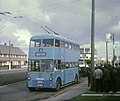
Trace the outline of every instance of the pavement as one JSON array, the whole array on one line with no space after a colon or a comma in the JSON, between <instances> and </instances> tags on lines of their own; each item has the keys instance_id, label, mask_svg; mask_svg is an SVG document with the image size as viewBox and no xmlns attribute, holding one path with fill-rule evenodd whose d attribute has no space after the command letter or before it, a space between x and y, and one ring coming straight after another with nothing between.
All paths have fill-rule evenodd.
<instances>
[{"instance_id":1,"label":"pavement","mask_svg":"<svg viewBox=\"0 0 120 101\"><path fill-rule=\"evenodd\" d=\"M66 89L61 91L58 93L57 93L50 97L40 100L41 101L61 101L70 100L74 98L75 97L80 96L78 95L85 96L120 96L120 91L116 93L114 93L110 92L106 94L107 93L97 93L94 91L89 91L90 88L88 86L88 79L86 77L82 77L84 78L81 78L81 82L77 84L73 85L75 86L69 87L67 88L66 86ZM4 73L5 75L5 71L0 70L1 73L0 74ZM18 70L14 70L10 71L9 72L9 73L13 71L16 72ZM22 68L21 72L23 71L27 71L23 69Z\"/></svg>"},{"instance_id":2,"label":"pavement","mask_svg":"<svg viewBox=\"0 0 120 101\"><path fill-rule=\"evenodd\" d=\"M16 68L18 69L6 70L0 70L0 86L6 85L9 84L18 82L23 81L27 79L27 69L25 68Z\"/></svg>"},{"instance_id":3,"label":"pavement","mask_svg":"<svg viewBox=\"0 0 120 101\"><path fill-rule=\"evenodd\" d=\"M3 70L5 69L1 70L0 69L0 74L7 74L18 73L23 72L27 72L27 68L14 68L16 69L7 70L9 69Z\"/></svg>"},{"instance_id":4,"label":"pavement","mask_svg":"<svg viewBox=\"0 0 120 101\"><path fill-rule=\"evenodd\" d=\"M83 96L119 96L120 98L120 91L116 92L117 93L112 93L112 91L108 93L103 93L105 92L101 93L97 93L94 91L90 91L90 88L88 86L88 82L87 78L82 78L82 82L78 84L77 84L73 87L71 87L71 88L59 93L60 94L56 94L46 99L40 100L41 101L63 101L70 100L80 95Z\"/></svg>"},{"instance_id":5,"label":"pavement","mask_svg":"<svg viewBox=\"0 0 120 101\"><path fill-rule=\"evenodd\" d=\"M73 87L71 87L71 88L59 93L59 94L54 95L49 98L41 100L39 101L62 101L69 100L80 95L81 94L89 91L89 87L87 86L87 82L88 82L87 78L84 78L84 80L82 80L82 82Z\"/></svg>"}]
</instances>

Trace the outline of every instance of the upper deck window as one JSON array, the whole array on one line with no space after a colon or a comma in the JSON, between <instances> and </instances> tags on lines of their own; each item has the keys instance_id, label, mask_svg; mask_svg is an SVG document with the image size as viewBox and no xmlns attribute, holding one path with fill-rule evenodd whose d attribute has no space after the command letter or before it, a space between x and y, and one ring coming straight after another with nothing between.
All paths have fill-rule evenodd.
<instances>
[{"instance_id":1,"label":"upper deck window","mask_svg":"<svg viewBox=\"0 0 120 101\"><path fill-rule=\"evenodd\" d=\"M52 47L54 43L54 39L47 39L39 40L41 39L37 40L32 40L30 44L30 47Z\"/></svg>"},{"instance_id":2,"label":"upper deck window","mask_svg":"<svg viewBox=\"0 0 120 101\"><path fill-rule=\"evenodd\" d=\"M69 49L72 49L72 45L73 44L69 43Z\"/></svg>"},{"instance_id":3,"label":"upper deck window","mask_svg":"<svg viewBox=\"0 0 120 101\"><path fill-rule=\"evenodd\" d=\"M36 40L35 43L35 47L40 47L41 45L41 40Z\"/></svg>"},{"instance_id":4,"label":"upper deck window","mask_svg":"<svg viewBox=\"0 0 120 101\"><path fill-rule=\"evenodd\" d=\"M35 47L35 41L31 41L30 43L30 47Z\"/></svg>"},{"instance_id":5,"label":"upper deck window","mask_svg":"<svg viewBox=\"0 0 120 101\"><path fill-rule=\"evenodd\" d=\"M56 38L55 43L55 47L60 47L60 40L57 40Z\"/></svg>"},{"instance_id":6,"label":"upper deck window","mask_svg":"<svg viewBox=\"0 0 120 101\"><path fill-rule=\"evenodd\" d=\"M69 49L67 48L69 48L69 43L67 42L65 42L65 48Z\"/></svg>"},{"instance_id":7,"label":"upper deck window","mask_svg":"<svg viewBox=\"0 0 120 101\"><path fill-rule=\"evenodd\" d=\"M54 42L54 39L43 39L42 42L42 46L45 47L52 47Z\"/></svg>"},{"instance_id":8,"label":"upper deck window","mask_svg":"<svg viewBox=\"0 0 120 101\"><path fill-rule=\"evenodd\" d=\"M63 41L61 41L61 47L64 48L65 46L65 42Z\"/></svg>"},{"instance_id":9,"label":"upper deck window","mask_svg":"<svg viewBox=\"0 0 120 101\"><path fill-rule=\"evenodd\" d=\"M32 40L30 44L30 47L40 47L41 45L41 40Z\"/></svg>"}]
</instances>

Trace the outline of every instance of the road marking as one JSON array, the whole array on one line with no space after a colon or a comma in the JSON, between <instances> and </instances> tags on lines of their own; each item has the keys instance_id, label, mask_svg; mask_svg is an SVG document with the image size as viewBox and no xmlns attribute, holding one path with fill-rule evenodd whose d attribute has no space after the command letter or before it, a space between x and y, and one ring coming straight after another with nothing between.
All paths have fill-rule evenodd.
<instances>
[{"instance_id":1,"label":"road marking","mask_svg":"<svg viewBox=\"0 0 120 101\"><path fill-rule=\"evenodd\" d=\"M94 94L90 93L92 94L81 94L81 96L120 96L120 94L119 93L115 93L114 95L114 93L102 94Z\"/></svg>"},{"instance_id":2,"label":"road marking","mask_svg":"<svg viewBox=\"0 0 120 101\"><path fill-rule=\"evenodd\" d=\"M0 85L0 89L3 88L14 85L19 84L23 82L26 82L24 81L19 81L21 82L17 82L5 85L1 86Z\"/></svg>"},{"instance_id":3,"label":"road marking","mask_svg":"<svg viewBox=\"0 0 120 101\"><path fill-rule=\"evenodd\" d=\"M7 87L7 85L3 85L5 86L0 86L0 89L3 88Z\"/></svg>"}]
</instances>

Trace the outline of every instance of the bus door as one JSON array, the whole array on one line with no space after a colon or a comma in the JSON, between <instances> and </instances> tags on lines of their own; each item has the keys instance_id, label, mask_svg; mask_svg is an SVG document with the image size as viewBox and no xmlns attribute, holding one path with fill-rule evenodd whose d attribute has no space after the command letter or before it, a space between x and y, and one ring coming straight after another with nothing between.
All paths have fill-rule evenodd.
<instances>
[{"instance_id":1,"label":"bus door","mask_svg":"<svg viewBox=\"0 0 120 101\"><path fill-rule=\"evenodd\" d=\"M68 64L66 64L65 67L64 71L64 75L65 83L69 83L71 78L70 72L70 68Z\"/></svg>"},{"instance_id":2,"label":"bus door","mask_svg":"<svg viewBox=\"0 0 120 101\"><path fill-rule=\"evenodd\" d=\"M60 60L55 60L54 62L55 66L54 67L56 70L55 69L56 73L55 75L59 76L61 78L62 82L61 81L62 85L65 84L65 75L64 64L60 62L62 61Z\"/></svg>"}]
</instances>

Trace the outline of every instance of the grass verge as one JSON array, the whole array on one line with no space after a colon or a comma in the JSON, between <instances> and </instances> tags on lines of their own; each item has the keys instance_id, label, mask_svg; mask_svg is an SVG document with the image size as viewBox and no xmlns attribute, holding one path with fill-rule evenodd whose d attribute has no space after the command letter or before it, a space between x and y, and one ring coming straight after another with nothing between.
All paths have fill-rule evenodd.
<instances>
[{"instance_id":1,"label":"grass verge","mask_svg":"<svg viewBox=\"0 0 120 101\"><path fill-rule=\"evenodd\" d=\"M68 101L120 101L120 96L79 96L70 100Z\"/></svg>"}]
</instances>

